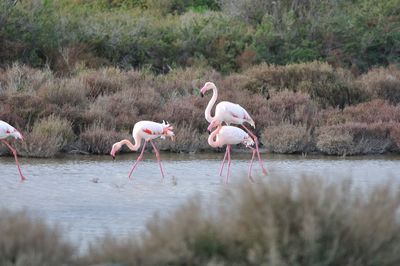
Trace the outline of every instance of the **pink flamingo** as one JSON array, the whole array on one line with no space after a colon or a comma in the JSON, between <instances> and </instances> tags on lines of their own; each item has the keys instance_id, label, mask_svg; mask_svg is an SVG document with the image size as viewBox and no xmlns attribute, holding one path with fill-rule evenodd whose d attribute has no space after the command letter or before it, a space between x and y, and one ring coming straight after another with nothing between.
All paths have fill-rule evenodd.
<instances>
[{"instance_id":1,"label":"pink flamingo","mask_svg":"<svg viewBox=\"0 0 400 266\"><path fill-rule=\"evenodd\" d=\"M218 92L217 88L214 83L210 82L206 82L202 89L200 91L202 98L208 90L213 90L213 95L207 106L205 110L205 116L206 120L210 123L207 129L210 132L212 128L224 122L228 125L232 124L236 124L242 126L251 136L255 142L256 150L260 166L264 175L267 173L262 163L262 162L258 147L258 140L254 133L253 133L243 124L246 122L250 124L255 129L255 124L253 120L245 109L238 104L226 101L223 101L217 104L214 117L211 116L211 110L214 105L216 101L218 96Z\"/></svg>"},{"instance_id":2,"label":"pink flamingo","mask_svg":"<svg viewBox=\"0 0 400 266\"><path fill-rule=\"evenodd\" d=\"M254 158L256 150L250 146L255 145L251 137L243 130L237 127L229 126L223 126L220 124L218 124L217 129L211 133L208 139L209 146L216 148L217 147L222 147L223 145L227 145L226 151L221 165L219 174L221 177L226 158L227 156L228 160L227 175L226 173L225 183L229 182L228 181L231 159L230 155L231 145L239 144L242 143L253 151L248 174L248 177L251 182L254 182L251 176L251 172Z\"/></svg>"},{"instance_id":3,"label":"pink flamingo","mask_svg":"<svg viewBox=\"0 0 400 266\"><path fill-rule=\"evenodd\" d=\"M10 149L14 156L15 160L20 176L20 178L21 182L25 180L26 179L23 175L20 169L20 168L18 161L17 154L16 150L5 140L9 137L14 137L12 138L23 140L23 137L21 133L16 129L7 123L3 121L0 120L0 139L2 143L3 143Z\"/></svg>"},{"instance_id":4,"label":"pink flamingo","mask_svg":"<svg viewBox=\"0 0 400 266\"><path fill-rule=\"evenodd\" d=\"M129 179L132 173L138 164L142 159L145 147L148 141L150 142L155 152L161 172L162 178L164 178L164 174L160 160L160 156L158 151L156 147L153 142L153 139L160 137L165 140L166 136L173 138L174 139L173 127L163 121L163 123L159 123L150 121L138 121L134 126L132 134L135 142L134 146L128 139L122 140L113 144L110 154L115 160L115 153L120 150L123 145L127 145L129 149L133 151L137 151L141 144L141 140L144 139L144 143L140 154L138 158L132 168L129 174Z\"/></svg>"}]
</instances>

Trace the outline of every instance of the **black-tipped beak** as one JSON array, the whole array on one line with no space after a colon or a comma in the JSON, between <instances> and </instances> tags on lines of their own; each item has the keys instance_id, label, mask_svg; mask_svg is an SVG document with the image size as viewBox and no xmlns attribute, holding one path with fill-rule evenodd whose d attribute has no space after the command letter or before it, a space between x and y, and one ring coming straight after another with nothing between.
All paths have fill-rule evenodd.
<instances>
[{"instance_id":1,"label":"black-tipped beak","mask_svg":"<svg viewBox=\"0 0 400 266\"><path fill-rule=\"evenodd\" d=\"M211 134L211 130L207 130L208 134Z\"/></svg>"},{"instance_id":2,"label":"black-tipped beak","mask_svg":"<svg viewBox=\"0 0 400 266\"><path fill-rule=\"evenodd\" d=\"M115 159L115 156L111 155L114 162Z\"/></svg>"},{"instance_id":3,"label":"black-tipped beak","mask_svg":"<svg viewBox=\"0 0 400 266\"><path fill-rule=\"evenodd\" d=\"M202 92L200 93L201 97L204 97L204 94Z\"/></svg>"}]
</instances>

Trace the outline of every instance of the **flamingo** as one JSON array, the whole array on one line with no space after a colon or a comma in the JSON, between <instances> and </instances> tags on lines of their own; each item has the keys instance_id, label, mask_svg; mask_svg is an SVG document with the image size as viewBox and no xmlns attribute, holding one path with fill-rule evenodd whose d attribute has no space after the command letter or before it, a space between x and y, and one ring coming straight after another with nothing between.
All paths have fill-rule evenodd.
<instances>
[{"instance_id":1,"label":"flamingo","mask_svg":"<svg viewBox=\"0 0 400 266\"><path fill-rule=\"evenodd\" d=\"M23 140L23 137L21 133L16 129L12 126L5 122L1 120L0 121L0 139L2 143L3 143L10 149L14 156L15 160L20 176L20 178L21 182L25 180L26 179L23 175L21 171L17 156L16 150L5 140L9 137L17 139Z\"/></svg>"},{"instance_id":2,"label":"flamingo","mask_svg":"<svg viewBox=\"0 0 400 266\"><path fill-rule=\"evenodd\" d=\"M215 148L220 147L227 145L226 151L221 165L219 174L221 177L226 158L228 158L228 163L227 172L225 180L225 184L228 182L231 159L230 155L231 145L243 143L244 145L252 150L252 156L249 169L248 175L249 181L254 182L251 176L251 172L254 158L256 150L252 147L254 143L253 139L243 130L237 127L231 126L223 126L220 124L218 124L217 129L211 133L208 139L208 142L210 146Z\"/></svg>"},{"instance_id":3,"label":"flamingo","mask_svg":"<svg viewBox=\"0 0 400 266\"><path fill-rule=\"evenodd\" d=\"M204 95L208 90L212 90L213 94L205 110L205 116L206 120L210 123L207 129L210 133L212 128L224 122L228 125L233 124L239 125L243 127L253 139L255 143L256 151L258 158L260 166L264 175L267 173L262 163L261 157L259 151L258 144L258 140L254 133L250 130L244 125L245 122L249 123L255 129L255 124L253 120L248 113L243 107L238 104L226 101L222 101L216 105L216 108L214 117L211 116L211 110L214 105L216 101L218 96L218 92L217 88L213 82L206 82L202 89L200 91L201 97L204 97Z\"/></svg>"},{"instance_id":4,"label":"flamingo","mask_svg":"<svg viewBox=\"0 0 400 266\"><path fill-rule=\"evenodd\" d=\"M114 143L111 150L110 154L115 160L115 155L118 150L120 150L123 145L127 145L129 149L133 151L137 151L140 147L142 138L144 139L144 143L140 154L132 168L130 172L128 177L130 178L134 170L138 164L142 159L143 155L147 142L150 142L155 152L158 162L162 177L164 179L164 174L160 160L160 156L158 151L156 147L153 142L153 139L160 138L164 139L168 136L174 139L173 127L163 121L163 123L159 123L151 121L138 121L134 126L132 134L135 144L132 144L129 140L125 139L118 142Z\"/></svg>"}]
</instances>

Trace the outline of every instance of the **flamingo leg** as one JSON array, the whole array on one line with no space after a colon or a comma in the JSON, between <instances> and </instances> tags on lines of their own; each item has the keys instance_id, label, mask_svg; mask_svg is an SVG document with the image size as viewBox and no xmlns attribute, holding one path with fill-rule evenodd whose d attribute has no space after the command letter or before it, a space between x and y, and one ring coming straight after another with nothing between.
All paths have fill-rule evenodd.
<instances>
[{"instance_id":1,"label":"flamingo leg","mask_svg":"<svg viewBox=\"0 0 400 266\"><path fill-rule=\"evenodd\" d=\"M131 178L132 173L137 166L138 164L142 159L143 155L146 145L147 141L144 141L143 147L140 154L132 168L130 172L128 177Z\"/></svg>"},{"instance_id":2,"label":"flamingo leg","mask_svg":"<svg viewBox=\"0 0 400 266\"><path fill-rule=\"evenodd\" d=\"M229 175L230 171L231 158L230 153L230 145L227 145L227 147L228 155L227 153L228 159L227 173L226 175L225 184L229 183L228 182Z\"/></svg>"},{"instance_id":3,"label":"flamingo leg","mask_svg":"<svg viewBox=\"0 0 400 266\"><path fill-rule=\"evenodd\" d=\"M219 176L222 176L222 173L226 158L227 156L228 150L227 148L220 168Z\"/></svg>"},{"instance_id":4,"label":"flamingo leg","mask_svg":"<svg viewBox=\"0 0 400 266\"><path fill-rule=\"evenodd\" d=\"M152 146L155 151L159 166L161 173L163 179L164 177L163 169L161 164L159 152L153 142L153 140L150 140L150 142Z\"/></svg>"},{"instance_id":5,"label":"flamingo leg","mask_svg":"<svg viewBox=\"0 0 400 266\"><path fill-rule=\"evenodd\" d=\"M259 152L258 143L258 139L255 135L255 134L250 131L246 126L242 124L241 126L248 132L253 139L255 143L256 147L256 151L258 158L260 166L262 170L262 172L265 176L267 173L267 172L264 167L262 163L262 160Z\"/></svg>"},{"instance_id":6,"label":"flamingo leg","mask_svg":"<svg viewBox=\"0 0 400 266\"><path fill-rule=\"evenodd\" d=\"M15 160L20 176L20 180L21 182L25 180L26 179L23 175L21 171L17 156L17 153L15 149L3 139L1 141L10 149L14 156Z\"/></svg>"},{"instance_id":7,"label":"flamingo leg","mask_svg":"<svg viewBox=\"0 0 400 266\"><path fill-rule=\"evenodd\" d=\"M250 181L251 182L253 183L254 181L251 175L252 167L256 151L254 148L250 148L252 149L252 156L250 164L249 169L248 177Z\"/></svg>"}]
</instances>

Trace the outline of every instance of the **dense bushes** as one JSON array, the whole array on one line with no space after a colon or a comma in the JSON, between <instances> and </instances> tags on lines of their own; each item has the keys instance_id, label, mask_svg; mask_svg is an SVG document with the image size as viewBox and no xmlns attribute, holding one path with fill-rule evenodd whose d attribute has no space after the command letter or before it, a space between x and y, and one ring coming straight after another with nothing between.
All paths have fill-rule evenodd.
<instances>
[{"instance_id":1,"label":"dense bushes","mask_svg":"<svg viewBox=\"0 0 400 266\"><path fill-rule=\"evenodd\" d=\"M159 1L149 0L127 1L123 0L111 1L7 1L0 2L0 64L4 66L19 61L34 66L49 66L58 74L70 74L76 65L91 67L107 66L111 65L126 68L148 68L158 73L165 73L176 67L200 66L209 65L222 72L227 73L263 62L279 65L316 60L326 61L336 66L352 67L353 73L364 72L373 66L399 63L398 50L400 39L398 31L400 13L398 0L383 1L375 0L349 1L313 0L302 1L218 0L171 0ZM328 88L334 90L343 89L340 87Z\"/></svg>"},{"instance_id":2,"label":"dense bushes","mask_svg":"<svg viewBox=\"0 0 400 266\"><path fill-rule=\"evenodd\" d=\"M33 219L24 213L14 213L0 210L0 264L5 265L177 265L321 265L397 265L400 261L400 224L398 218L400 203L399 188L388 184L377 186L365 191L359 189L349 182L324 182L322 178L310 177L303 177L293 180L281 176L257 185L247 185L231 188L218 197L217 201L202 201L197 198L192 199L173 213L163 217L157 215L148 222L146 230L139 236L130 236L119 239L109 236L92 243L88 250L79 254L64 240L56 229L47 227L43 221Z\"/></svg>"},{"instance_id":3,"label":"dense bushes","mask_svg":"<svg viewBox=\"0 0 400 266\"><path fill-rule=\"evenodd\" d=\"M284 66L271 66L263 64L252 67L240 73L224 76L209 68L178 68L165 75L155 75L147 71L126 71L116 68L107 67L96 70L82 68L76 69L76 73L68 77L57 77L49 69L39 70L16 64L0 72L0 118L14 125L28 136L26 142L18 145L19 153L26 156L53 156L61 151L103 154L108 153L112 143L120 139L129 137L134 123L140 120L169 121L175 128L176 142L164 141L160 142L161 149L177 152L184 151L200 151L208 149L204 110L211 96L211 92L201 99L198 89L208 80L214 81L219 89L218 101L226 100L240 104L248 110L256 124L255 132L268 151L282 153L299 153L320 152L330 154L360 154L394 152L399 152L398 130L400 122L400 106L391 100L396 98L397 86L392 86L383 94L377 92L387 88L381 78L390 75L396 76L399 70L392 66L388 69L378 68L356 78L343 69L332 67L325 63L314 62ZM336 84L343 84L344 91L332 91L325 88L341 86ZM65 133L71 137L59 139L60 131ZM44 127L49 134L41 132Z\"/></svg>"}]
</instances>

